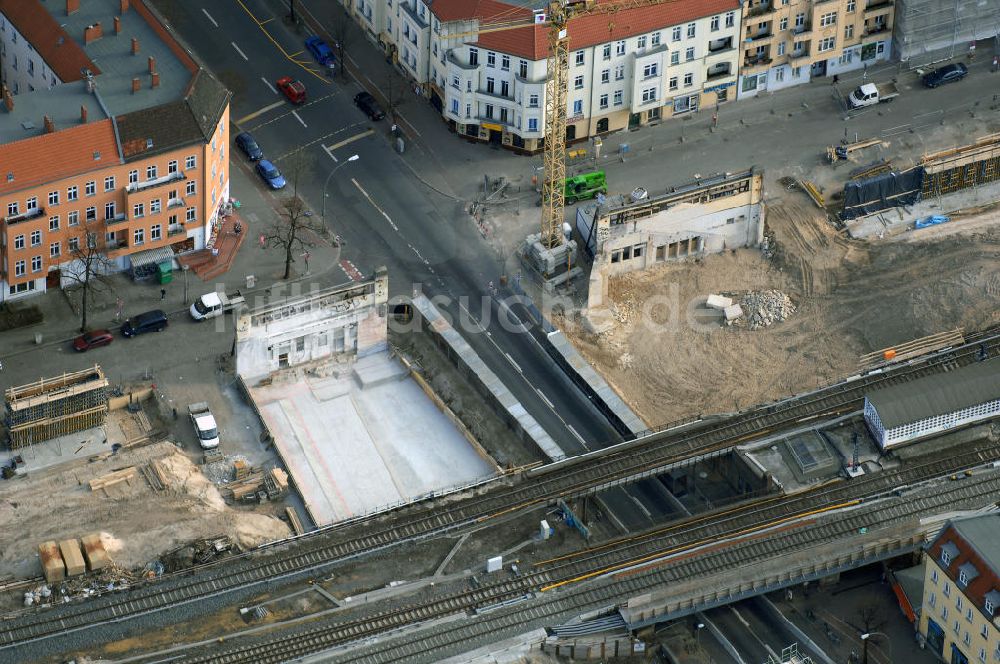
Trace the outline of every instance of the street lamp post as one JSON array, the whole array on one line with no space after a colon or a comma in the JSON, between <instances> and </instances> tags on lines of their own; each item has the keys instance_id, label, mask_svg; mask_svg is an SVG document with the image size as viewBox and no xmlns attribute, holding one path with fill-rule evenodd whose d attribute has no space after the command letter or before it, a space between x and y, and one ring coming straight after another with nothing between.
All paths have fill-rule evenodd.
<instances>
[{"instance_id":1,"label":"street lamp post","mask_svg":"<svg viewBox=\"0 0 1000 664\"><path fill-rule=\"evenodd\" d=\"M184 279L184 298L183 300L185 307L188 303L188 277L189 265L185 263L182 268Z\"/></svg>"},{"instance_id":2,"label":"street lamp post","mask_svg":"<svg viewBox=\"0 0 1000 664\"><path fill-rule=\"evenodd\" d=\"M862 664L869 664L868 651L868 645L869 641L872 636L881 636L889 646L889 658L892 662L891 651L891 641L885 633L877 631L872 631L859 635L863 643Z\"/></svg>"},{"instance_id":3,"label":"street lamp post","mask_svg":"<svg viewBox=\"0 0 1000 664\"><path fill-rule=\"evenodd\" d=\"M331 171L326 180L323 190L323 201L321 215L321 219L325 229L325 218L327 195L327 188L334 174L342 167L347 164L358 160L359 156L356 154L348 158L346 161L339 164Z\"/></svg>"}]
</instances>

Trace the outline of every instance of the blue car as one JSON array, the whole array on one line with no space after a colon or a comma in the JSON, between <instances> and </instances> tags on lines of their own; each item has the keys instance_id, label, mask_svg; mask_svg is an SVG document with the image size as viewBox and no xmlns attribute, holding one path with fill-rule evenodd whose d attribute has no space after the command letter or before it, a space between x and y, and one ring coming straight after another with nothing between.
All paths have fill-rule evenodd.
<instances>
[{"instance_id":1,"label":"blue car","mask_svg":"<svg viewBox=\"0 0 1000 664\"><path fill-rule=\"evenodd\" d=\"M335 68L335 57L331 48L318 36L306 38L305 45L307 49L321 66L331 69Z\"/></svg>"},{"instance_id":2,"label":"blue car","mask_svg":"<svg viewBox=\"0 0 1000 664\"><path fill-rule=\"evenodd\" d=\"M235 143L246 156L252 161L258 161L263 158L263 152L250 133L246 132L242 132L236 136Z\"/></svg>"},{"instance_id":3,"label":"blue car","mask_svg":"<svg viewBox=\"0 0 1000 664\"><path fill-rule=\"evenodd\" d=\"M268 160L263 159L256 163L255 169L258 174L268 185L272 189L277 190L286 187L286 181L277 168Z\"/></svg>"}]
</instances>

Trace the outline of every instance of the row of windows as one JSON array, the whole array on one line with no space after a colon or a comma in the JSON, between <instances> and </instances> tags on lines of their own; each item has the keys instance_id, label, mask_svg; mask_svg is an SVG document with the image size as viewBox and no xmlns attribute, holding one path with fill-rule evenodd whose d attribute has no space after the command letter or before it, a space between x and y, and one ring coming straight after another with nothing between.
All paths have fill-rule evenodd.
<instances>
[{"instance_id":1,"label":"row of windows","mask_svg":"<svg viewBox=\"0 0 1000 664\"><path fill-rule=\"evenodd\" d=\"M149 201L148 210L149 214L157 214L163 210L162 199L154 199ZM116 202L107 202L105 206L105 220L113 220L117 212ZM68 211L67 218L67 224L71 227L80 225L79 210ZM133 218L140 218L146 215L147 208L145 203L138 203L133 205ZM59 215L49 216L49 231L58 231L61 226L61 219ZM42 234L40 230L35 230L30 233L31 246L39 246L42 241ZM87 222L95 221L97 217L97 209L94 205L85 209L85 218ZM15 250L25 248L25 234L14 235L13 245ZM188 181L185 190L187 196L196 195L196 181ZM177 192L173 190L168 197L168 201L178 199Z\"/></svg>"},{"instance_id":2,"label":"row of windows","mask_svg":"<svg viewBox=\"0 0 1000 664\"><path fill-rule=\"evenodd\" d=\"M79 188L76 184L66 188L66 200L72 202L79 199ZM85 182L84 193L88 197L97 195L97 180ZM116 182L115 176L106 176L103 181L104 192L111 192L115 190ZM57 189L48 193L48 206L54 206L59 205L61 192ZM38 198L33 196L26 199L25 208L27 214L38 209ZM7 203L7 216L14 216L19 214L19 200ZM146 169L146 180L152 180L158 178L158 169L156 165L148 165ZM185 160L185 169L190 170L196 168L196 156L188 156ZM178 163L175 159L167 163L167 174L174 174L178 172ZM139 170L131 170L128 175L129 184L139 183Z\"/></svg>"},{"instance_id":3,"label":"row of windows","mask_svg":"<svg viewBox=\"0 0 1000 664\"><path fill-rule=\"evenodd\" d=\"M906 435L938 428L942 426L950 425L969 418L985 416L1000 412L1000 399L967 408L957 412L940 415L892 428L890 433L894 436Z\"/></svg>"}]
</instances>

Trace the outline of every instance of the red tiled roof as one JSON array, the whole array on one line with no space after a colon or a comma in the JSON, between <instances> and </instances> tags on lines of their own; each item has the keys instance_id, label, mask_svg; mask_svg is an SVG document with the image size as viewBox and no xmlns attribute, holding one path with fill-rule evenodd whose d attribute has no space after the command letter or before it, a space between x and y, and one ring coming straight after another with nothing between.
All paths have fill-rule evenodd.
<instances>
[{"instance_id":1,"label":"red tiled roof","mask_svg":"<svg viewBox=\"0 0 1000 664\"><path fill-rule=\"evenodd\" d=\"M640 8L594 14L571 19L568 27L569 49L580 49L655 31L660 29L739 8L739 0L669 0L663 3ZM547 58L548 45L545 26L533 26L482 34L478 38L478 45L484 48L536 60ZM599 4L605 5L613 4L613 0L607 0Z\"/></svg>"},{"instance_id":2,"label":"red tiled roof","mask_svg":"<svg viewBox=\"0 0 1000 664\"><path fill-rule=\"evenodd\" d=\"M5 144L0 145L0 195L45 183L55 181L92 170L100 166L119 165L119 158L111 119L105 119L75 126ZM94 160L94 152L100 152L100 160ZM13 173L14 181L8 181L7 175Z\"/></svg>"},{"instance_id":3,"label":"red tiled roof","mask_svg":"<svg viewBox=\"0 0 1000 664\"><path fill-rule=\"evenodd\" d=\"M430 11L442 22L469 20L473 19L497 21L519 18L531 18L533 13L530 9L519 7L497 0L433 0L429 6Z\"/></svg>"},{"instance_id":4,"label":"red tiled roof","mask_svg":"<svg viewBox=\"0 0 1000 664\"><path fill-rule=\"evenodd\" d=\"M0 0L0 10L20 33L42 57L48 66L62 82L82 80L82 70L87 67L95 76L101 71L90 59L79 44L69 36L39 0Z\"/></svg>"}]
</instances>

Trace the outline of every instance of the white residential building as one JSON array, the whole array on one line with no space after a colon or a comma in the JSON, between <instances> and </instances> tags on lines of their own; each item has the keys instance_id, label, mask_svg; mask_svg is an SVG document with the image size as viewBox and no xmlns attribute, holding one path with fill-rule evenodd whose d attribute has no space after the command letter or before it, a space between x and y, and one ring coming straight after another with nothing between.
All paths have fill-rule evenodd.
<instances>
[{"instance_id":1,"label":"white residential building","mask_svg":"<svg viewBox=\"0 0 1000 664\"><path fill-rule=\"evenodd\" d=\"M617 12L613 18L599 14L572 19L569 26L570 47L567 139L573 141L608 132L634 127L735 99L742 9L739 0L681 0L660 5ZM522 20L531 23L533 10L495 0L384 0L351 0L359 22L386 44L386 49L457 133L532 153L540 149L543 135L547 49L546 25L536 25L478 34L478 26Z\"/></svg>"}]
</instances>

